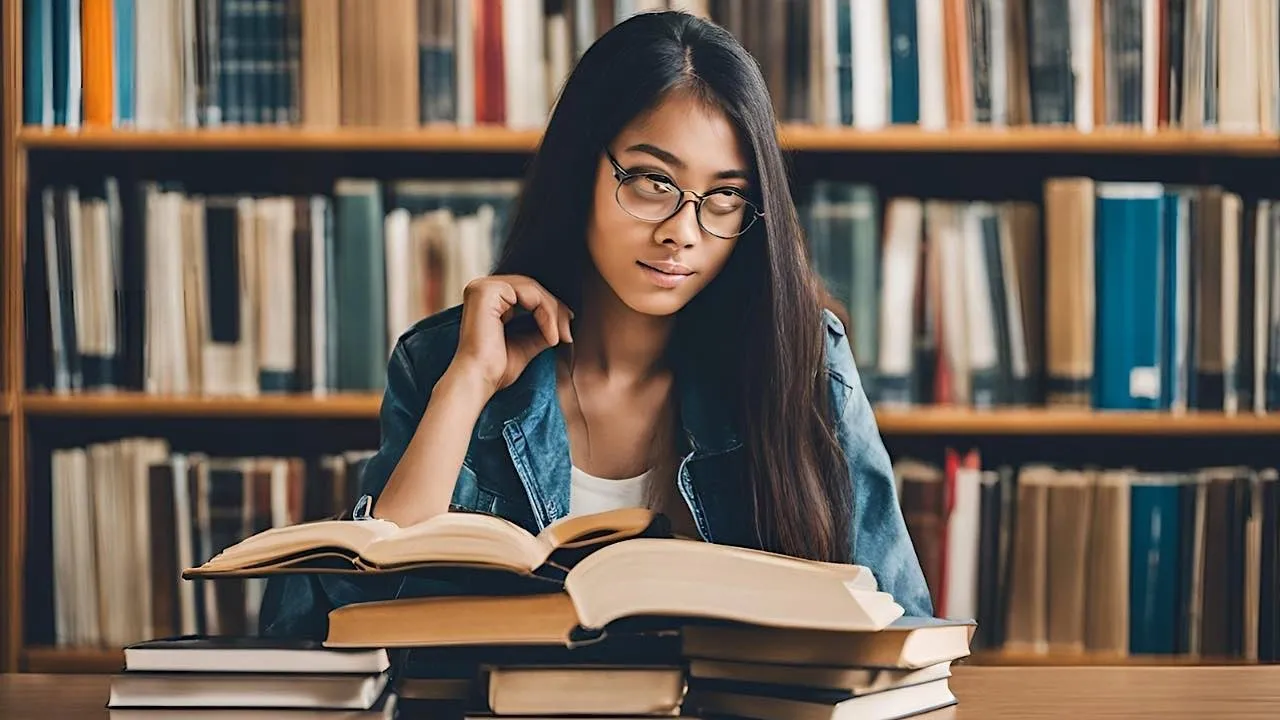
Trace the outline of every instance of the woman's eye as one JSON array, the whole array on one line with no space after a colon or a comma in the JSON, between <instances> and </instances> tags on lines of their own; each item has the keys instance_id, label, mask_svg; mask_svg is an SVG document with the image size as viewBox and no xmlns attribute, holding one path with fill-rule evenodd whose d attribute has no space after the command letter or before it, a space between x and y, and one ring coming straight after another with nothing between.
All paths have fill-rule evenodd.
<instances>
[{"instance_id":1,"label":"woman's eye","mask_svg":"<svg viewBox=\"0 0 1280 720\"><path fill-rule=\"evenodd\" d=\"M725 214L736 212L744 206L744 201L742 197L735 193L726 191L721 191L708 196L706 204L713 212Z\"/></svg>"},{"instance_id":2,"label":"woman's eye","mask_svg":"<svg viewBox=\"0 0 1280 720\"><path fill-rule=\"evenodd\" d=\"M673 192L673 188L669 181L659 177L651 176L644 176L637 182L637 187L646 194L657 195L667 194Z\"/></svg>"}]
</instances>

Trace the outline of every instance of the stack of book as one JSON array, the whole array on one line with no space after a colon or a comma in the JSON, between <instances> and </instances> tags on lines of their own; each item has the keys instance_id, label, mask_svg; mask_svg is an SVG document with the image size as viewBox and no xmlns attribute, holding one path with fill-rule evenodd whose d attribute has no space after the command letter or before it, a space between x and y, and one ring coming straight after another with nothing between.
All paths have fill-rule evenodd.
<instances>
[{"instance_id":1,"label":"stack of book","mask_svg":"<svg viewBox=\"0 0 1280 720\"><path fill-rule=\"evenodd\" d=\"M690 688L687 704L706 714L777 720L827 717L902 718L953 706L957 702L949 686L951 663L968 655L973 624L946 620L902 617L878 632L829 632L821 630L715 626L686 626L683 650L687 659Z\"/></svg>"},{"instance_id":2,"label":"stack of book","mask_svg":"<svg viewBox=\"0 0 1280 720\"><path fill-rule=\"evenodd\" d=\"M125 648L125 670L112 678L107 706L112 720L136 719L240 717L270 718L333 717L387 720L396 717L397 697L391 682L391 663L384 649L332 650L315 641L279 641L248 638L183 636L142 642Z\"/></svg>"},{"instance_id":3,"label":"stack of book","mask_svg":"<svg viewBox=\"0 0 1280 720\"><path fill-rule=\"evenodd\" d=\"M404 529L380 519L312 522L264 531L230 547L183 576L213 580L295 572L399 573L405 582L398 598L349 604L330 611L324 647L335 650L387 649L405 652L394 687L403 708L418 703L451 709L430 715L468 717L706 717L727 715L765 720L803 716L907 717L956 705L948 684L951 663L968 655L974 622L904 617L903 609L864 566L809 561L745 548L674 537L665 517L640 508L563 518L535 535L504 519L480 513L448 513ZM413 583L446 583L449 592L412 593Z\"/></svg>"}]
</instances>

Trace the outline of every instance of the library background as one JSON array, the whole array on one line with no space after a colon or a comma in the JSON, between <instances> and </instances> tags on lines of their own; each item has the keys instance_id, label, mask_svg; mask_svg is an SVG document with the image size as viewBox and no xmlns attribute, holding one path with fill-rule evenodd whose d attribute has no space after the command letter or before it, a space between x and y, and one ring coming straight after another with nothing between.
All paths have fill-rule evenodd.
<instances>
[{"instance_id":1,"label":"library background","mask_svg":"<svg viewBox=\"0 0 1280 720\"><path fill-rule=\"evenodd\" d=\"M814 263L849 319L850 339L897 473L902 505L940 616L978 618L972 664L1273 662L1280 651L1280 498L1276 482L1280 388L1280 0L670 0L670 6L709 16L735 33L759 61L773 96ZM580 53L614 22L668 0L3 0L3 391L0 406L0 671L116 672L124 644L169 634L253 632L261 586L181 582L178 571L263 528L329 516L349 508L362 462L378 444L377 415L388 349L413 320L458 302L462 285L491 266L522 174L563 79Z\"/></svg>"}]
</instances>

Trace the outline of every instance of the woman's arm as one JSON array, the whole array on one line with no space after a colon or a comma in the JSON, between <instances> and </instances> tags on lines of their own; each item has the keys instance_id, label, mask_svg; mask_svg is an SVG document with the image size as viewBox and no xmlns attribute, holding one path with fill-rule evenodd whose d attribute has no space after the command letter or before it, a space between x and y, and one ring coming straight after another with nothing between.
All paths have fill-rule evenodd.
<instances>
[{"instance_id":1,"label":"woman's arm","mask_svg":"<svg viewBox=\"0 0 1280 720\"><path fill-rule=\"evenodd\" d=\"M881 438L872 408L863 388L843 326L828 312L828 371L831 375L832 398L842 399L833 409L837 422L838 437L848 465L853 489L852 557L854 563L870 568L877 579L880 589L891 594L909 616L931 616L934 611L930 594L901 510L891 462Z\"/></svg>"},{"instance_id":2,"label":"woman's arm","mask_svg":"<svg viewBox=\"0 0 1280 720\"><path fill-rule=\"evenodd\" d=\"M570 315L567 308L536 282L524 276L495 276L479 278L466 285L454 351L445 370L434 373L429 389L415 391L415 372L402 337L390 362L383 411L383 444L364 484L374 486L365 492L375 498L373 514L404 527L446 512L478 417L493 394L515 381L536 354L561 342L571 342ZM508 326L520 308L529 311L532 323ZM398 402L398 393L409 393L415 400L412 412Z\"/></svg>"},{"instance_id":3,"label":"woman's arm","mask_svg":"<svg viewBox=\"0 0 1280 720\"><path fill-rule=\"evenodd\" d=\"M410 525L447 511L457 477L467 450L475 423L490 395L482 379L457 368L450 368L432 388L426 408L392 470L381 493L377 495L372 515L404 526Z\"/></svg>"}]
</instances>

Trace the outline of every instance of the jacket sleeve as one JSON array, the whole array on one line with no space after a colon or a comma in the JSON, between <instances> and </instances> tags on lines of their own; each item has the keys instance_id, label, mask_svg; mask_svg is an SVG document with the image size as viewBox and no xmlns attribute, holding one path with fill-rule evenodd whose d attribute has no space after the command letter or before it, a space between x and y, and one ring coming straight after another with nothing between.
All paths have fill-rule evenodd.
<instances>
[{"instance_id":1,"label":"jacket sleeve","mask_svg":"<svg viewBox=\"0 0 1280 720\"><path fill-rule=\"evenodd\" d=\"M871 568L881 590L890 593L904 609L906 615L927 617L933 614L931 597L901 510L890 458L880 436L874 414L861 382L844 328L834 316L827 313L828 370L830 378L838 436L850 472L854 502L851 544L853 563Z\"/></svg>"}]
</instances>

